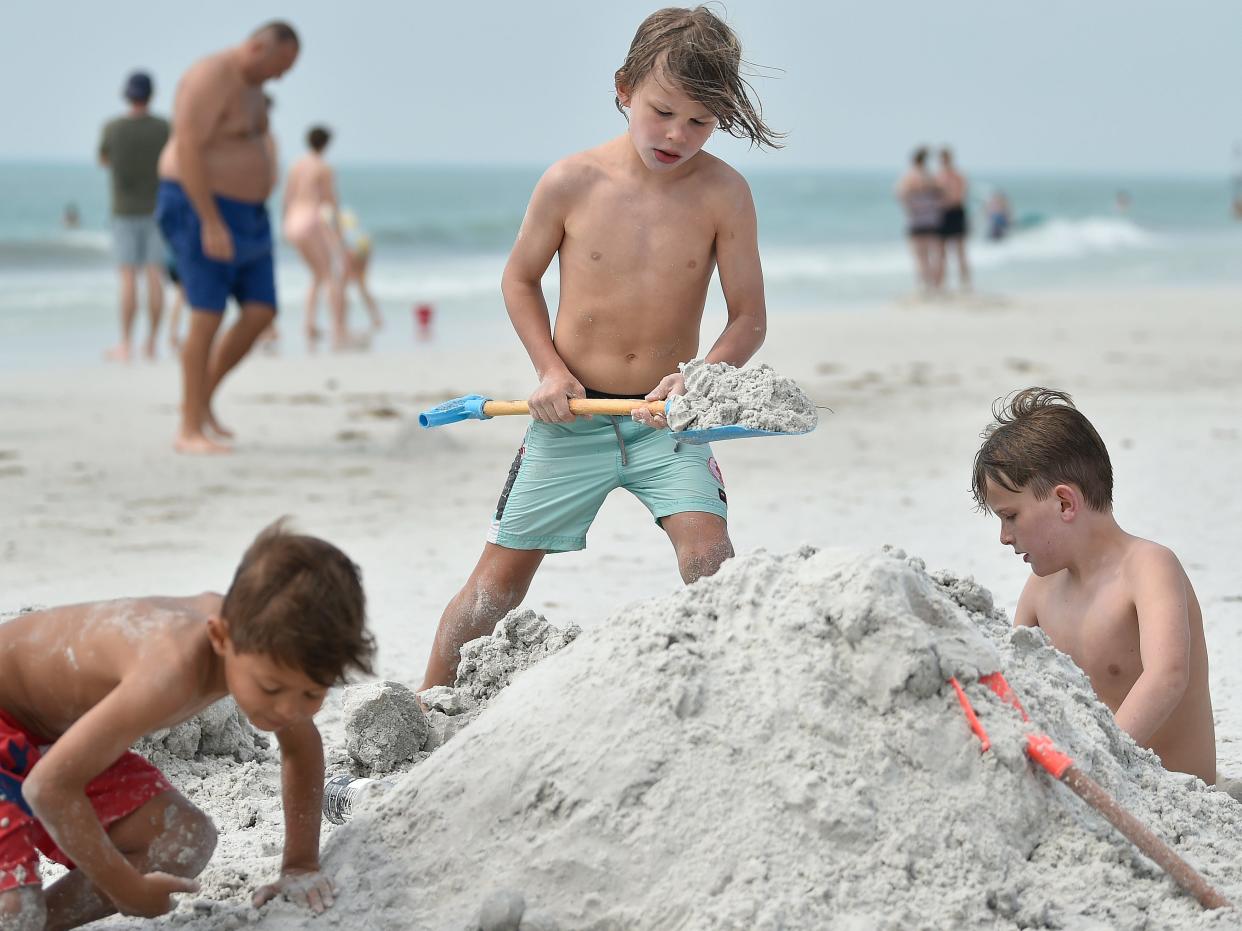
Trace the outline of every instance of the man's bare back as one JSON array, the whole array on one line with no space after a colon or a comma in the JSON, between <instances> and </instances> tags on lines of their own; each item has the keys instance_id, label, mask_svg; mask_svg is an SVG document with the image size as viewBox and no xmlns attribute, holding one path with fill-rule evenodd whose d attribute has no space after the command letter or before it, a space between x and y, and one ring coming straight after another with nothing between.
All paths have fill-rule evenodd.
<instances>
[{"instance_id":1,"label":"man's bare back","mask_svg":"<svg viewBox=\"0 0 1242 931\"><path fill-rule=\"evenodd\" d=\"M219 675L207 634L206 619L220 610L221 595L205 594L190 598L153 597L71 605L23 615L0 625L0 707L32 730L51 741L59 738L76 722L112 692L123 679L139 669L148 703L134 711L142 714L148 731L182 722L228 693Z\"/></svg>"},{"instance_id":2,"label":"man's bare back","mask_svg":"<svg viewBox=\"0 0 1242 931\"><path fill-rule=\"evenodd\" d=\"M266 140L268 125L267 105L261 85L247 81L235 48L210 55L191 66L178 86L175 103L177 115L190 114L181 120L174 119L172 135L158 162L160 178L183 182L178 152L179 137L189 133L200 155L210 192L232 199L259 204L270 196L276 175L271 149Z\"/></svg>"},{"instance_id":3,"label":"man's bare back","mask_svg":"<svg viewBox=\"0 0 1242 931\"><path fill-rule=\"evenodd\" d=\"M1044 577L1031 575L1020 601L1014 623L1042 627L1056 648L1070 655L1088 676L1098 696L1117 716L1118 724L1159 755L1168 769L1192 773L1211 785L1216 777L1214 726L1208 680L1208 662L1201 609L1189 580L1173 552L1157 544L1127 534L1123 546L1104 560L1089 577L1079 580L1066 570ZM1151 729L1125 706L1146 669L1177 682L1177 668L1165 670L1156 665L1164 660L1174 667L1184 664L1185 690L1166 718L1143 740L1144 731ZM1166 594L1161 602L1143 599L1153 617L1140 619L1136 601L1138 587L1161 583ZM1160 613L1186 620L1161 624Z\"/></svg>"},{"instance_id":4,"label":"man's bare back","mask_svg":"<svg viewBox=\"0 0 1242 931\"><path fill-rule=\"evenodd\" d=\"M644 178L642 169L635 170L632 142L625 136L566 159L556 168L561 195L570 203L559 248L560 298L554 334L555 348L571 372L586 386L604 392L642 397L683 361L696 357L707 290L716 261L716 236L721 203L746 184L733 169L702 151L679 178Z\"/></svg>"}]
</instances>

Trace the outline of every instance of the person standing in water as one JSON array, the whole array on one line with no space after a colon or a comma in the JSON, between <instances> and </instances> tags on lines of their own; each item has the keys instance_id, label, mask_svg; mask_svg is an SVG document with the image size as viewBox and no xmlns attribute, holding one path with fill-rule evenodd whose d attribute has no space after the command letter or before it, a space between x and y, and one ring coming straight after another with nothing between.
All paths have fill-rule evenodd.
<instances>
[{"instance_id":1,"label":"person standing in water","mask_svg":"<svg viewBox=\"0 0 1242 931\"><path fill-rule=\"evenodd\" d=\"M316 343L320 334L317 323L319 293L326 289L328 299L334 349L344 349L348 343L345 316L346 255L339 226L340 211L333 172L323 156L332 134L325 126L313 126L307 134L308 151L290 168L284 192L283 232L286 239L296 247L309 268L311 279L306 301L305 331L309 343Z\"/></svg>"},{"instance_id":2,"label":"person standing in water","mask_svg":"<svg viewBox=\"0 0 1242 931\"><path fill-rule=\"evenodd\" d=\"M959 286L962 291L968 291L972 285L966 251L966 241L968 234L968 221L966 212L967 180L955 167L952 151L946 147L940 150L941 168L935 180L941 191L943 211L940 228L939 285L947 284L950 251L956 256L958 268Z\"/></svg>"},{"instance_id":3,"label":"person standing in water","mask_svg":"<svg viewBox=\"0 0 1242 931\"><path fill-rule=\"evenodd\" d=\"M274 21L261 27L239 45L204 57L189 68L178 87L171 137L160 158L157 219L171 249L191 310L189 328L182 353L183 391L180 427L173 447L183 453L204 454L228 452L230 448L215 438L232 436L214 417L210 401L223 378L250 350L256 338L275 319L276 294L270 221L265 203L274 186L275 172L268 130L268 108L263 83L281 76L292 67L301 49L296 31L286 22ZM216 339L230 295L241 305L241 318L217 343Z\"/></svg>"},{"instance_id":4,"label":"person standing in water","mask_svg":"<svg viewBox=\"0 0 1242 931\"><path fill-rule=\"evenodd\" d=\"M163 309L164 285L163 279L164 247L154 216L158 185L157 162L170 134L169 121L148 112L154 83L148 73L137 71L129 75L122 94L130 106L125 114L109 121L103 128L99 149L99 162L109 170L112 196L112 230L115 255L120 277L120 343L106 354L110 360L128 362L132 355L132 336L138 301L138 277L141 272L145 279L150 326L144 349L145 358L155 359L157 335Z\"/></svg>"},{"instance_id":5,"label":"person standing in water","mask_svg":"<svg viewBox=\"0 0 1242 931\"><path fill-rule=\"evenodd\" d=\"M915 264L917 284L925 294L939 289L942 278L940 236L943 208L941 189L927 167L928 149L921 145L912 155L910 167L898 181L895 193L905 212L907 221L906 230Z\"/></svg>"}]
</instances>

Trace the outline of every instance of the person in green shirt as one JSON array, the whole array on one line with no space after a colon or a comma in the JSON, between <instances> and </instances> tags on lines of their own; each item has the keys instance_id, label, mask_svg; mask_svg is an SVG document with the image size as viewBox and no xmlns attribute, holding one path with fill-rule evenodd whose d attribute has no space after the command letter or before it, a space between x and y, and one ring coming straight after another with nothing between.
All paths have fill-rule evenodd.
<instances>
[{"instance_id":1,"label":"person in green shirt","mask_svg":"<svg viewBox=\"0 0 1242 931\"><path fill-rule=\"evenodd\" d=\"M99 150L100 162L109 169L111 179L112 225L115 255L120 275L121 340L107 355L110 359L128 362L132 355L132 331L138 303L138 278L141 271L145 276L151 328L143 352L148 359L155 358L157 333L163 308L163 271L165 248L154 216L158 186L157 162L170 133L169 121L148 112L153 90L152 78L146 72L136 71L130 75L122 91L130 107L125 114L109 121L103 128Z\"/></svg>"}]
</instances>

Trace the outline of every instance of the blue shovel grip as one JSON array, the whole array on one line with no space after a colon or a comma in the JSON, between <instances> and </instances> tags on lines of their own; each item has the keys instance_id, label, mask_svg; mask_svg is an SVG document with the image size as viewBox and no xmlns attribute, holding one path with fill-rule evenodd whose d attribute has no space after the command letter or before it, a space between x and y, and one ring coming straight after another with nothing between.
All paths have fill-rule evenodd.
<instances>
[{"instance_id":1,"label":"blue shovel grip","mask_svg":"<svg viewBox=\"0 0 1242 931\"><path fill-rule=\"evenodd\" d=\"M483 412L483 406L489 399L479 395L470 395L455 399L423 412L419 416L419 425L424 428L432 428L469 419L485 420L491 417Z\"/></svg>"}]
</instances>

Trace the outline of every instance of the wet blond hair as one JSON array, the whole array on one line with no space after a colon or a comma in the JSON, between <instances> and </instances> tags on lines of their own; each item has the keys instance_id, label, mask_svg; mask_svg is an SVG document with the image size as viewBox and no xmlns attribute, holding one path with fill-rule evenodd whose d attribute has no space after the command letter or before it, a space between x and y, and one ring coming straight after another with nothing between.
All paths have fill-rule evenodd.
<instances>
[{"instance_id":1,"label":"wet blond hair","mask_svg":"<svg viewBox=\"0 0 1242 931\"><path fill-rule=\"evenodd\" d=\"M752 145L779 148L782 135L766 125L754 89L741 73L743 63L740 41L731 28L703 5L692 8L666 8L649 15L638 28L624 62L615 74L616 86L631 92L658 67L690 97L708 109L717 120L720 129L737 138L749 139ZM619 96L614 100L618 109L624 112Z\"/></svg>"}]
</instances>

